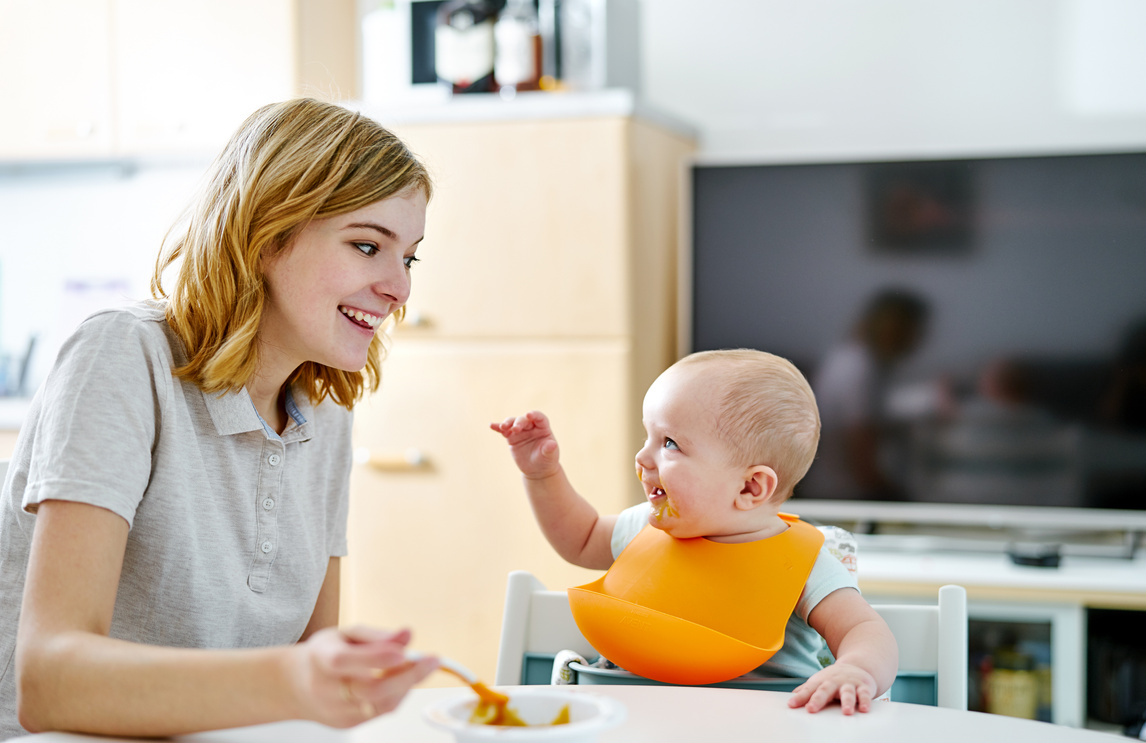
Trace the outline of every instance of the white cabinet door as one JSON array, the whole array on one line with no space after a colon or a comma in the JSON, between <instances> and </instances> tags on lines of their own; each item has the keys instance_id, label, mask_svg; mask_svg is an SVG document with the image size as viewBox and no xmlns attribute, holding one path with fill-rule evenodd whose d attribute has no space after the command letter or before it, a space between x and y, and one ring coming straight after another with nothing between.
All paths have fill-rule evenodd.
<instances>
[{"instance_id":1,"label":"white cabinet door","mask_svg":"<svg viewBox=\"0 0 1146 743\"><path fill-rule=\"evenodd\" d=\"M37 160L64 157L92 158L110 155L113 147L109 34L110 20L109 3L105 0L0 0L0 159Z\"/></svg>"},{"instance_id":2,"label":"white cabinet door","mask_svg":"<svg viewBox=\"0 0 1146 743\"><path fill-rule=\"evenodd\" d=\"M293 96L296 70L296 34L294 4L289 0L113 0L114 69L116 80L121 152L132 154L146 154L197 151L213 155L251 112L261 105Z\"/></svg>"}]
</instances>

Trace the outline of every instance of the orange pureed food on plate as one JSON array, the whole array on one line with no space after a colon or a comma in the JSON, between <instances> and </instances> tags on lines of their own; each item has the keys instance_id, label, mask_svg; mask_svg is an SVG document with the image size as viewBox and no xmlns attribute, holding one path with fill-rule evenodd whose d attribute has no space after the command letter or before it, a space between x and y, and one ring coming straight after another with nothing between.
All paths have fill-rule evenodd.
<instances>
[{"instance_id":1,"label":"orange pureed food on plate","mask_svg":"<svg viewBox=\"0 0 1146 743\"><path fill-rule=\"evenodd\" d=\"M530 725L521 719L519 715L505 703L500 704L480 699L469 719L470 723L487 725L528 727ZM570 720L570 714L569 705L564 705L553 720L547 725L555 725L568 724Z\"/></svg>"}]
</instances>

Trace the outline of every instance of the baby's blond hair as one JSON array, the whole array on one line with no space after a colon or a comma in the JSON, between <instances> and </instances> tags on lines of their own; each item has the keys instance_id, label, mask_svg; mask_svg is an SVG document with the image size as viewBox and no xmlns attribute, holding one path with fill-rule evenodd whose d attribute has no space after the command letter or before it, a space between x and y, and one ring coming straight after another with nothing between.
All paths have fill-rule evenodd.
<instances>
[{"instance_id":1,"label":"baby's blond hair","mask_svg":"<svg viewBox=\"0 0 1146 743\"><path fill-rule=\"evenodd\" d=\"M733 464L746 466L763 464L772 467L780 478L776 494L781 502L791 496L794 486L805 476L814 458L820 434L820 420L814 394L804 375L788 360L770 353L752 349L730 349L694 353L676 362L675 367L706 365L705 378L717 387L720 408L716 413L716 432L729 448Z\"/></svg>"}]
</instances>

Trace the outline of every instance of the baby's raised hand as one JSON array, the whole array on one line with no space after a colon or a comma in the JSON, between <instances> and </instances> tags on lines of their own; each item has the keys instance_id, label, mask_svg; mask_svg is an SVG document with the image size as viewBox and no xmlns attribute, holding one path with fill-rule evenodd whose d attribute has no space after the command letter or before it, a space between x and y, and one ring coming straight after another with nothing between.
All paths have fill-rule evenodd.
<instances>
[{"instance_id":1,"label":"baby's raised hand","mask_svg":"<svg viewBox=\"0 0 1146 743\"><path fill-rule=\"evenodd\" d=\"M836 662L810 677L806 682L795 689L788 701L788 706L794 708L803 706L811 713L817 712L829 705L834 700L839 699L842 713L849 716L855 712L868 712L874 695L877 690L874 676L856 665Z\"/></svg>"},{"instance_id":2,"label":"baby's raised hand","mask_svg":"<svg viewBox=\"0 0 1146 743\"><path fill-rule=\"evenodd\" d=\"M531 479L541 479L556 473L559 467L559 448L546 416L538 411L531 411L522 416L510 417L499 423L491 423L489 428L502 434L510 446L515 463L524 476Z\"/></svg>"}]
</instances>

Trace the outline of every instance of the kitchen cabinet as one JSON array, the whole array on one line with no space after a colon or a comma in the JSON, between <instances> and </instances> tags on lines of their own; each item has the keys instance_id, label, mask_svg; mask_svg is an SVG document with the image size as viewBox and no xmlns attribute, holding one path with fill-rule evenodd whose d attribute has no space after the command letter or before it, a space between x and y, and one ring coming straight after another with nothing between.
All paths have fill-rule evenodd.
<instances>
[{"instance_id":1,"label":"kitchen cabinet","mask_svg":"<svg viewBox=\"0 0 1146 743\"><path fill-rule=\"evenodd\" d=\"M352 98L356 91L356 20L353 0L201 0L191 3L178 0L0 0L0 95L6 107L21 114L0 119L0 160L26 161L215 153L249 113L263 104L303 94L330 99Z\"/></svg>"},{"instance_id":2,"label":"kitchen cabinet","mask_svg":"<svg viewBox=\"0 0 1146 743\"><path fill-rule=\"evenodd\" d=\"M1030 671L1036 676L1039 696L1035 714L1060 724L1078 727L1092 724L1087 715L1087 680L1089 673L1087 658L1087 615L1090 610L1146 611L1146 555L1138 554L1124 558L1064 555L1060 567L1050 568L1016 565L1003 553L930 550L923 552L881 548L879 535L865 537L860 543L857 562L860 587L869 601L888 602L933 601L939 586L949 583L961 584L967 589L970 632L970 655L968 663L972 710L990 708L989 675L1003 656L1018 651L1029 658Z\"/></svg>"},{"instance_id":3,"label":"kitchen cabinet","mask_svg":"<svg viewBox=\"0 0 1146 743\"><path fill-rule=\"evenodd\" d=\"M0 159L79 158L105 156L113 150L110 2L94 0L0 0L0 101L5 114L0 117Z\"/></svg>"},{"instance_id":4,"label":"kitchen cabinet","mask_svg":"<svg viewBox=\"0 0 1146 743\"><path fill-rule=\"evenodd\" d=\"M694 146L690 137L629 114L564 119L393 123L392 127L429 166L436 183L406 321L395 329L380 391L356 408L355 444L362 456L351 477L350 555L344 560L343 623L413 628L415 647L453 657L488 679L493 677L507 573L526 568L551 587L585 583L597 574L567 565L550 548L536 526L507 446L488 424L536 408L550 415L571 482L603 513L616 512L643 499L632 460L644 437L640 409L645 387L675 359L677 231L683 162Z\"/></svg>"}]
</instances>

